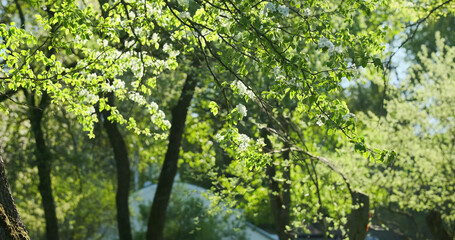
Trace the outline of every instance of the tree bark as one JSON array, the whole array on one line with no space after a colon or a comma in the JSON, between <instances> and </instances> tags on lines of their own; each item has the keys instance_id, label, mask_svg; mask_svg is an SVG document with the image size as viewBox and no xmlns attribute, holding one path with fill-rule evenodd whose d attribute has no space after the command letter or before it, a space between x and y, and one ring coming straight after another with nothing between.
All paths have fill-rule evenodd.
<instances>
[{"instance_id":1,"label":"tree bark","mask_svg":"<svg viewBox=\"0 0 455 240\"><path fill-rule=\"evenodd\" d=\"M43 93L41 100L38 106L35 105L35 95L33 92L29 97L29 103L31 103L30 114L31 129L33 133L35 141L35 156L38 169L39 183L38 188L42 199L42 203L44 211L46 226L46 234L47 240L58 240L59 238L58 222L56 214L54 198L53 199L51 176L51 156L50 151L46 145L42 128L42 122L44 110L50 103L50 98L47 93Z\"/></svg>"},{"instance_id":2,"label":"tree bark","mask_svg":"<svg viewBox=\"0 0 455 240\"><path fill-rule=\"evenodd\" d=\"M272 164L266 164L266 172L267 182L269 190L269 197L271 205L272 212L274 217L274 221L275 229L277 233L280 240L288 240L296 238L292 233L285 228L290 224L290 214L289 210L290 206L290 186L288 183L284 183L282 189L279 184L275 179L276 175L276 167ZM265 129L261 133L262 137L264 138L267 150L272 150L272 145L265 132ZM287 169L284 174L284 177L290 179L290 173ZM282 157L289 159L289 153L290 152L286 151Z\"/></svg>"},{"instance_id":3,"label":"tree bark","mask_svg":"<svg viewBox=\"0 0 455 240\"><path fill-rule=\"evenodd\" d=\"M443 222L440 213L432 209L426 217L426 222L431 232L435 238L436 239L441 240L450 239L454 239L454 236L450 236L449 232L444 228Z\"/></svg>"},{"instance_id":4,"label":"tree bark","mask_svg":"<svg viewBox=\"0 0 455 240\"><path fill-rule=\"evenodd\" d=\"M174 180L178 166L177 166L182 137L184 131L187 114L194 92L196 82L190 74L186 79L177 104L172 110L172 123L170 131L168 147L160 174L157 189L154 198L149 217L146 239L149 240L163 240L163 235L166 216L166 211L168 206Z\"/></svg>"},{"instance_id":5,"label":"tree bark","mask_svg":"<svg viewBox=\"0 0 455 240\"><path fill-rule=\"evenodd\" d=\"M23 224L21 220L13 199L8 183L5 169L4 165L3 160L0 155L0 239L11 240L28 240L30 239Z\"/></svg>"},{"instance_id":6,"label":"tree bark","mask_svg":"<svg viewBox=\"0 0 455 240\"><path fill-rule=\"evenodd\" d=\"M351 195L352 201L352 206L350 215L348 218L347 229L348 227L348 235L350 240L364 240L367 234L367 228L369 220L369 196L363 193L353 191Z\"/></svg>"},{"instance_id":7,"label":"tree bark","mask_svg":"<svg viewBox=\"0 0 455 240\"><path fill-rule=\"evenodd\" d=\"M103 111L104 119L104 126L108 135L109 140L114 152L114 156L117 170L117 190L116 197L117 221L120 240L132 240L132 235L131 231L129 207L128 203L130 183L130 170L127 147L123 138L115 122L111 122L107 119L111 114L107 111ZM111 93L108 97L108 102L112 107L114 104L114 97Z\"/></svg>"}]
</instances>

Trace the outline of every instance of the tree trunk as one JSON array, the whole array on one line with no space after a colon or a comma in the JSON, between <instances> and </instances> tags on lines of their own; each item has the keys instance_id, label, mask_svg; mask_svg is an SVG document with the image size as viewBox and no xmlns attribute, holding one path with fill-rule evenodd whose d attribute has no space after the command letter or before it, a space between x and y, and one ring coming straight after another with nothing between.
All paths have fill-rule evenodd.
<instances>
[{"instance_id":1,"label":"tree trunk","mask_svg":"<svg viewBox=\"0 0 455 240\"><path fill-rule=\"evenodd\" d=\"M31 103L30 114L31 129L34 135L36 147L35 151L35 155L38 169L39 183L38 189L42 198L42 203L44 211L46 226L46 236L47 240L59 240L58 221L56 215L55 205L52 191L51 174L51 154L45 142L43 130L41 125L45 108L50 104L50 99L47 93L43 93L41 100L38 106L35 105L35 93L30 93L29 103Z\"/></svg>"},{"instance_id":2,"label":"tree trunk","mask_svg":"<svg viewBox=\"0 0 455 240\"><path fill-rule=\"evenodd\" d=\"M266 172L267 182L269 190L269 197L274 220L275 229L277 233L280 240L286 240L293 239L296 237L285 228L290 224L290 214L289 210L290 206L290 186L288 183L284 183L281 190L279 183L275 180L276 172L276 168L273 164L267 164L266 168ZM272 145L266 134L264 129L261 134L265 141L266 146L267 150L272 150ZM284 177L290 179L290 172L287 170L285 170ZM286 151L282 157L289 159L289 152Z\"/></svg>"},{"instance_id":3,"label":"tree trunk","mask_svg":"<svg viewBox=\"0 0 455 240\"><path fill-rule=\"evenodd\" d=\"M359 192L354 191L351 195L352 201L352 206L350 215L348 218L347 229L348 227L348 235L350 240L364 240L367 234L367 228L369 220L369 198L366 194Z\"/></svg>"},{"instance_id":4,"label":"tree trunk","mask_svg":"<svg viewBox=\"0 0 455 240\"><path fill-rule=\"evenodd\" d=\"M111 145L114 151L114 156L116 164L117 174L117 190L116 197L117 221L120 240L132 240L132 235L131 231L129 207L128 203L130 183L130 170L127 147L121 134L115 122L113 123L108 120L110 114L107 110L103 112L104 118L104 125ZM108 101L109 105L114 106L114 97L111 93L108 97Z\"/></svg>"},{"instance_id":5,"label":"tree trunk","mask_svg":"<svg viewBox=\"0 0 455 240\"><path fill-rule=\"evenodd\" d=\"M185 81L180 97L176 106L172 110L172 123L170 131L168 147L160 175L158 184L149 216L146 240L163 240L163 235L166 216L166 213L175 176L177 172L177 166L182 137L184 130L187 114L194 92L196 82L190 74Z\"/></svg>"},{"instance_id":6,"label":"tree trunk","mask_svg":"<svg viewBox=\"0 0 455 240\"><path fill-rule=\"evenodd\" d=\"M442 240L449 239L453 239L454 236L450 236L449 232L444 228L443 222L440 213L432 209L426 217L426 222L431 232L435 238L435 239Z\"/></svg>"},{"instance_id":7,"label":"tree trunk","mask_svg":"<svg viewBox=\"0 0 455 240\"><path fill-rule=\"evenodd\" d=\"M10 191L4 166L3 160L0 155L0 239L9 240L28 240L30 239L22 222L19 215L12 196Z\"/></svg>"}]
</instances>

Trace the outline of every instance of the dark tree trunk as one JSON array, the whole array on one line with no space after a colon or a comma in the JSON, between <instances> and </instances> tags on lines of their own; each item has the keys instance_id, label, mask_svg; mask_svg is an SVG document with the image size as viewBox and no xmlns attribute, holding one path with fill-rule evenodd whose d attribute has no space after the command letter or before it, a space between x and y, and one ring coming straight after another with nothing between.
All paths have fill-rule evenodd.
<instances>
[{"instance_id":1,"label":"dark tree trunk","mask_svg":"<svg viewBox=\"0 0 455 240\"><path fill-rule=\"evenodd\" d=\"M348 235L350 240L364 240L367 234L367 228L369 220L369 198L366 194L359 192L354 191L351 195L352 201L352 205L351 212L348 218L347 229L348 227Z\"/></svg>"},{"instance_id":2,"label":"dark tree trunk","mask_svg":"<svg viewBox=\"0 0 455 240\"><path fill-rule=\"evenodd\" d=\"M128 203L130 183L130 170L127 147L115 121L114 124L107 119L111 114L107 111L103 111L104 119L104 126L108 135L109 140L114 152L114 156L117 170L117 191L116 196L117 218L119 237L120 240L132 240L132 235L131 231L129 207ZM108 97L108 101L111 106L114 106L114 97L112 94Z\"/></svg>"},{"instance_id":3,"label":"dark tree trunk","mask_svg":"<svg viewBox=\"0 0 455 240\"><path fill-rule=\"evenodd\" d=\"M267 164L266 168L266 172L267 182L269 190L269 197L274 220L275 229L277 233L280 240L287 240L296 238L294 235L285 228L290 224L290 214L289 210L290 206L290 186L288 183L284 183L282 188L279 184L275 179L276 173L276 167L272 164ZM266 151L270 151L272 149L272 145L264 130L261 134L265 141L266 146ZM290 179L290 174L289 169L286 169L284 173L284 178ZM290 152L286 151L282 157L289 159L289 153Z\"/></svg>"},{"instance_id":4,"label":"dark tree trunk","mask_svg":"<svg viewBox=\"0 0 455 240\"><path fill-rule=\"evenodd\" d=\"M39 183L38 189L42 198L42 203L44 211L46 226L46 236L47 240L59 240L58 221L56 215L55 205L52 191L51 174L51 155L44 138L44 134L41 125L45 108L50 104L50 99L47 93L43 93L41 100L38 106L35 105L35 94L31 93L29 96L29 102L31 106L30 111L30 117L31 127L35 140L36 147L35 152L36 161L38 169Z\"/></svg>"},{"instance_id":5,"label":"dark tree trunk","mask_svg":"<svg viewBox=\"0 0 455 240\"><path fill-rule=\"evenodd\" d=\"M166 213L175 176L177 172L177 166L182 137L184 130L187 114L194 92L196 82L190 74L185 81L180 97L176 106L172 110L172 123L170 131L168 147L160 175L158 184L151 209L148 222L147 235L146 240L163 240L163 233L166 217Z\"/></svg>"},{"instance_id":6,"label":"dark tree trunk","mask_svg":"<svg viewBox=\"0 0 455 240\"><path fill-rule=\"evenodd\" d=\"M270 191L269 193L269 197L274 218L274 225L280 240L285 240L294 239L293 234L290 233L286 228L289 224L290 219L289 214L289 205L286 205L285 200L285 194L281 190L278 182L273 179L276 175L276 169L274 165L266 165L266 171L268 186Z\"/></svg>"},{"instance_id":7,"label":"dark tree trunk","mask_svg":"<svg viewBox=\"0 0 455 240\"><path fill-rule=\"evenodd\" d=\"M427 216L426 218L426 222L431 232L435 238L439 240L454 239L454 236L450 236L449 232L444 228L443 222L440 213L434 210L431 210Z\"/></svg>"},{"instance_id":8,"label":"dark tree trunk","mask_svg":"<svg viewBox=\"0 0 455 240\"><path fill-rule=\"evenodd\" d=\"M30 239L22 222L19 215L13 200L8 183L3 161L0 155L0 239L9 240L28 240Z\"/></svg>"},{"instance_id":9,"label":"dark tree trunk","mask_svg":"<svg viewBox=\"0 0 455 240\"><path fill-rule=\"evenodd\" d=\"M291 174L290 167L284 167L283 172L283 176L285 181L282 185L283 191L282 190L283 200L284 206L286 207L288 216L288 224L290 223L290 219L289 215L290 215L291 200L291 196L290 192L291 188ZM288 150L283 153L283 160L288 161L289 161L290 157L290 151ZM289 148L290 146L289 145L285 143L285 148Z\"/></svg>"}]
</instances>

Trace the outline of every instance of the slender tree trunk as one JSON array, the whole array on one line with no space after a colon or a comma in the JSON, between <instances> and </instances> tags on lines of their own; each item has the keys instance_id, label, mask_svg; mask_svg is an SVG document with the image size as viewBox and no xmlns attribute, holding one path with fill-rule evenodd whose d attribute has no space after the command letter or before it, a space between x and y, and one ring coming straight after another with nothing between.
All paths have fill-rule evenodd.
<instances>
[{"instance_id":1,"label":"slender tree trunk","mask_svg":"<svg viewBox=\"0 0 455 240\"><path fill-rule=\"evenodd\" d=\"M367 228L369 220L369 198L366 194L359 192L354 191L351 195L352 201L352 205L351 212L348 218L347 229L348 227L348 235L350 240L364 240L367 234Z\"/></svg>"},{"instance_id":2,"label":"slender tree trunk","mask_svg":"<svg viewBox=\"0 0 455 240\"><path fill-rule=\"evenodd\" d=\"M269 189L269 197L274 220L275 229L277 233L280 240L286 240L293 239L296 237L285 228L290 224L290 210L289 212L290 204L290 186L288 183L284 183L282 189L279 184L275 179L276 173L276 167L272 164L267 164L266 168L266 172L267 182ZM265 140L267 150L272 150L272 145L266 134L264 130L260 133ZM283 176L290 179L290 174L289 170L286 170ZM289 159L289 152L285 152L283 157Z\"/></svg>"},{"instance_id":3,"label":"slender tree trunk","mask_svg":"<svg viewBox=\"0 0 455 240\"><path fill-rule=\"evenodd\" d=\"M146 240L163 240L163 233L166 216L166 213L175 176L177 172L177 166L182 137L184 130L187 113L194 93L196 82L190 74L186 79L177 104L172 110L172 123L170 131L168 147L160 175L158 184L149 216Z\"/></svg>"},{"instance_id":4,"label":"slender tree trunk","mask_svg":"<svg viewBox=\"0 0 455 240\"><path fill-rule=\"evenodd\" d=\"M440 240L449 239L454 239L455 236L450 236L450 233L445 229L442 218L440 213L435 210L431 210L427 216L426 217L426 222L431 232L435 238L436 239Z\"/></svg>"},{"instance_id":5,"label":"slender tree trunk","mask_svg":"<svg viewBox=\"0 0 455 240\"><path fill-rule=\"evenodd\" d=\"M31 103L30 114L31 129L35 139L35 156L38 169L39 183L38 189L42 198L42 203L44 211L46 226L46 236L47 240L59 240L58 222L56 214L55 205L52 191L51 172L51 154L45 142L44 135L41 124L42 124L43 114L45 109L50 103L50 99L47 93L43 93L41 100L38 106L35 105L35 94L31 93L29 96L29 103Z\"/></svg>"},{"instance_id":6,"label":"slender tree trunk","mask_svg":"<svg viewBox=\"0 0 455 240\"><path fill-rule=\"evenodd\" d=\"M16 207L9 187L5 170L3 160L0 155L0 239L11 240L29 240L29 238L25 228L21 220Z\"/></svg>"},{"instance_id":7,"label":"slender tree trunk","mask_svg":"<svg viewBox=\"0 0 455 240\"><path fill-rule=\"evenodd\" d=\"M127 147L123 138L115 122L113 123L106 119L111 115L108 111L103 111L104 119L104 126L108 135L109 140L114 152L114 156L117 170L117 190L116 197L117 217L117 221L120 240L132 240L132 235L131 231L129 207L128 203L130 183L130 170ZM108 102L112 107L114 104L114 96L111 94L108 98Z\"/></svg>"}]
</instances>

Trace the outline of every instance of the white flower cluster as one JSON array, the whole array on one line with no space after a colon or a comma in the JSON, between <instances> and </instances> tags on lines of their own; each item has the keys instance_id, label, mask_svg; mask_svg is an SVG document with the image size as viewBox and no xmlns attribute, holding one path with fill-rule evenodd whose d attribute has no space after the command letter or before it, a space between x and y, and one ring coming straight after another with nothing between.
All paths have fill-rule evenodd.
<instances>
[{"instance_id":1,"label":"white flower cluster","mask_svg":"<svg viewBox=\"0 0 455 240\"><path fill-rule=\"evenodd\" d=\"M264 13L265 12L269 11L274 12L276 11L276 7L274 3L269 2L265 5L264 9Z\"/></svg>"},{"instance_id":2,"label":"white flower cluster","mask_svg":"<svg viewBox=\"0 0 455 240\"><path fill-rule=\"evenodd\" d=\"M215 141L219 143L224 140L224 136L219 133L218 132L215 136Z\"/></svg>"},{"instance_id":3,"label":"white flower cluster","mask_svg":"<svg viewBox=\"0 0 455 240\"><path fill-rule=\"evenodd\" d=\"M285 5L279 5L278 7L273 3L269 2L265 5L264 10L264 12L266 16L269 11L271 12L275 12L277 11L284 16L287 17L289 16L289 7L288 7Z\"/></svg>"},{"instance_id":4,"label":"white flower cluster","mask_svg":"<svg viewBox=\"0 0 455 240\"><path fill-rule=\"evenodd\" d=\"M334 47L333 43L331 41L324 37L322 37L319 39L318 46L319 48L323 48L325 47L329 48L329 49Z\"/></svg>"},{"instance_id":5,"label":"white flower cluster","mask_svg":"<svg viewBox=\"0 0 455 240\"><path fill-rule=\"evenodd\" d=\"M327 47L329 52L329 55L333 55L334 52L340 53L344 52L343 51L341 46L334 46L334 45L331 41L324 37L320 38L318 43L318 47L321 48Z\"/></svg>"},{"instance_id":6,"label":"white flower cluster","mask_svg":"<svg viewBox=\"0 0 455 240\"><path fill-rule=\"evenodd\" d=\"M230 87L235 88L238 90L240 95L243 96L247 95L250 99L253 99L255 97L253 92L246 87L241 81L234 81L233 85Z\"/></svg>"},{"instance_id":7,"label":"white flower cluster","mask_svg":"<svg viewBox=\"0 0 455 240\"><path fill-rule=\"evenodd\" d=\"M311 10L308 8L307 7L304 11L304 16L308 16L311 15Z\"/></svg>"},{"instance_id":8,"label":"white flower cluster","mask_svg":"<svg viewBox=\"0 0 455 240\"><path fill-rule=\"evenodd\" d=\"M159 110L156 113L152 114L151 119L153 123L155 123L161 121L165 118L165 115L163 111Z\"/></svg>"},{"instance_id":9,"label":"white flower cluster","mask_svg":"<svg viewBox=\"0 0 455 240\"><path fill-rule=\"evenodd\" d=\"M159 108L157 103L155 102L151 102L147 107L150 112L154 112L158 111Z\"/></svg>"},{"instance_id":10,"label":"white flower cluster","mask_svg":"<svg viewBox=\"0 0 455 240\"><path fill-rule=\"evenodd\" d=\"M127 40L124 42L125 48L129 48L133 46L134 44L135 46L135 40L132 40L130 41Z\"/></svg>"},{"instance_id":11,"label":"white flower cluster","mask_svg":"<svg viewBox=\"0 0 455 240\"><path fill-rule=\"evenodd\" d=\"M357 122L357 118L356 118L355 114L351 113L349 113L345 115L344 114L343 119L345 122L352 118L353 118L355 122Z\"/></svg>"},{"instance_id":12,"label":"white flower cluster","mask_svg":"<svg viewBox=\"0 0 455 240\"><path fill-rule=\"evenodd\" d=\"M163 122L164 125L169 128L170 126L171 128L171 124L169 120L164 119Z\"/></svg>"},{"instance_id":13,"label":"white flower cluster","mask_svg":"<svg viewBox=\"0 0 455 240\"><path fill-rule=\"evenodd\" d=\"M283 5L279 5L278 8L278 12L282 14L283 16L288 17L289 15L289 8L287 6Z\"/></svg>"},{"instance_id":14,"label":"white flower cluster","mask_svg":"<svg viewBox=\"0 0 455 240\"><path fill-rule=\"evenodd\" d=\"M140 59L138 58L131 58L130 63L129 63L131 66L131 71L132 71L134 76L138 79L141 79L143 77L144 71L144 67Z\"/></svg>"},{"instance_id":15,"label":"white flower cluster","mask_svg":"<svg viewBox=\"0 0 455 240\"><path fill-rule=\"evenodd\" d=\"M145 99L142 95L137 92L130 91L128 95L129 99L139 104L139 105L143 105L146 104L146 100Z\"/></svg>"},{"instance_id":16,"label":"white flower cluster","mask_svg":"<svg viewBox=\"0 0 455 240\"><path fill-rule=\"evenodd\" d=\"M125 82L119 79L115 79L114 83L113 85L115 89L124 89L125 87Z\"/></svg>"},{"instance_id":17,"label":"white flower cluster","mask_svg":"<svg viewBox=\"0 0 455 240\"><path fill-rule=\"evenodd\" d=\"M104 47L105 49L108 45L109 41L106 39L97 39L97 44Z\"/></svg>"},{"instance_id":18,"label":"white flower cluster","mask_svg":"<svg viewBox=\"0 0 455 240\"><path fill-rule=\"evenodd\" d=\"M152 35L152 39L151 39L153 43L158 43L159 39L159 37L157 33L153 33Z\"/></svg>"},{"instance_id":19,"label":"white flower cluster","mask_svg":"<svg viewBox=\"0 0 455 240\"><path fill-rule=\"evenodd\" d=\"M242 104L238 104L236 107L237 111L244 117L248 116L247 115L247 111L246 107Z\"/></svg>"},{"instance_id":20,"label":"white flower cluster","mask_svg":"<svg viewBox=\"0 0 455 240\"><path fill-rule=\"evenodd\" d=\"M102 91L105 92L111 92L115 90L115 88L112 84L111 86L108 82L104 83L103 83L101 87Z\"/></svg>"},{"instance_id":21,"label":"white flower cluster","mask_svg":"<svg viewBox=\"0 0 455 240\"><path fill-rule=\"evenodd\" d=\"M326 115L320 114L318 115L317 116L318 119L316 123L319 127L320 126L324 125L324 122L322 122L322 119L328 120L328 117Z\"/></svg>"},{"instance_id":22,"label":"white flower cluster","mask_svg":"<svg viewBox=\"0 0 455 240\"><path fill-rule=\"evenodd\" d=\"M99 98L98 96L92 93L90 93L87 89L83 89L79 92L79 96L83 97L84 100L83 101L88 103L91 104L96 104L94 103L98 102Z\"/></svg>"},{"instance_id":23,"label":"white flower cluster","mask_svg":"<svg viewBox=\"0 0 455 240\"><path fill-rule=\"evenodd\" d=\"M88 108L85 112L85 115L93 115L91 114L95 113L95 110L94 106L88 106Z\"/></svg>"},{"instance_id":24,"label":"white flower cluster","mask_svg":"<svg viewBox=\"0 0 455 240\"><path fill-rule=\"evenodd\" d=\"M171 57L175 57L179 55L181 53L177 50L173 50L172 45L165 43L163 46L163 51L167 53Z\"/></svg>"},{"instance_id":25,"label":"white flower cluster","mask_svg":"<svg viewBox=\"0 0 455 240\"><path fill-rule=\"evenodd\" d=\"M250 139L247 135L243 134L239 134L236 140L238 141L238 149L241 153L242 152L246 151L249 146L250 146L249 141L250 143Z\"/></svg>"},{"instance_id":26,"label":"white flower cluster","mask_svg":"<svg viewBox=\"0 0 455 240\"><path fill-rule=\"evenodd\" d=\"M278 66L277 66L273 68L273 73L277 81L280 81L285 79L286 78L284 74L283 73L282 69Z\"/></svg>"},{"instance_id":27,"label":"white flower cluster","mask_svg":"<svg viewBox=\"0 0 455 240\"><path fill-rule=\"evenodd\" d=\"M181 12L180 13L180 18L185 18L183 19L187 18L188 20L191 16L189 12L185 11Z\"/></svg>"},{"instance_id":28,"label":"white flower cluster","mask_svg":"<svg viewBox=\"0 0 455 240\"><path fill-rule=\"evenodd\" d=\"M74 43L77 44L85 45L87 43L87 39L82 39L80 35L77 34L74 39Z\"/></svg>"}]
</instances>

